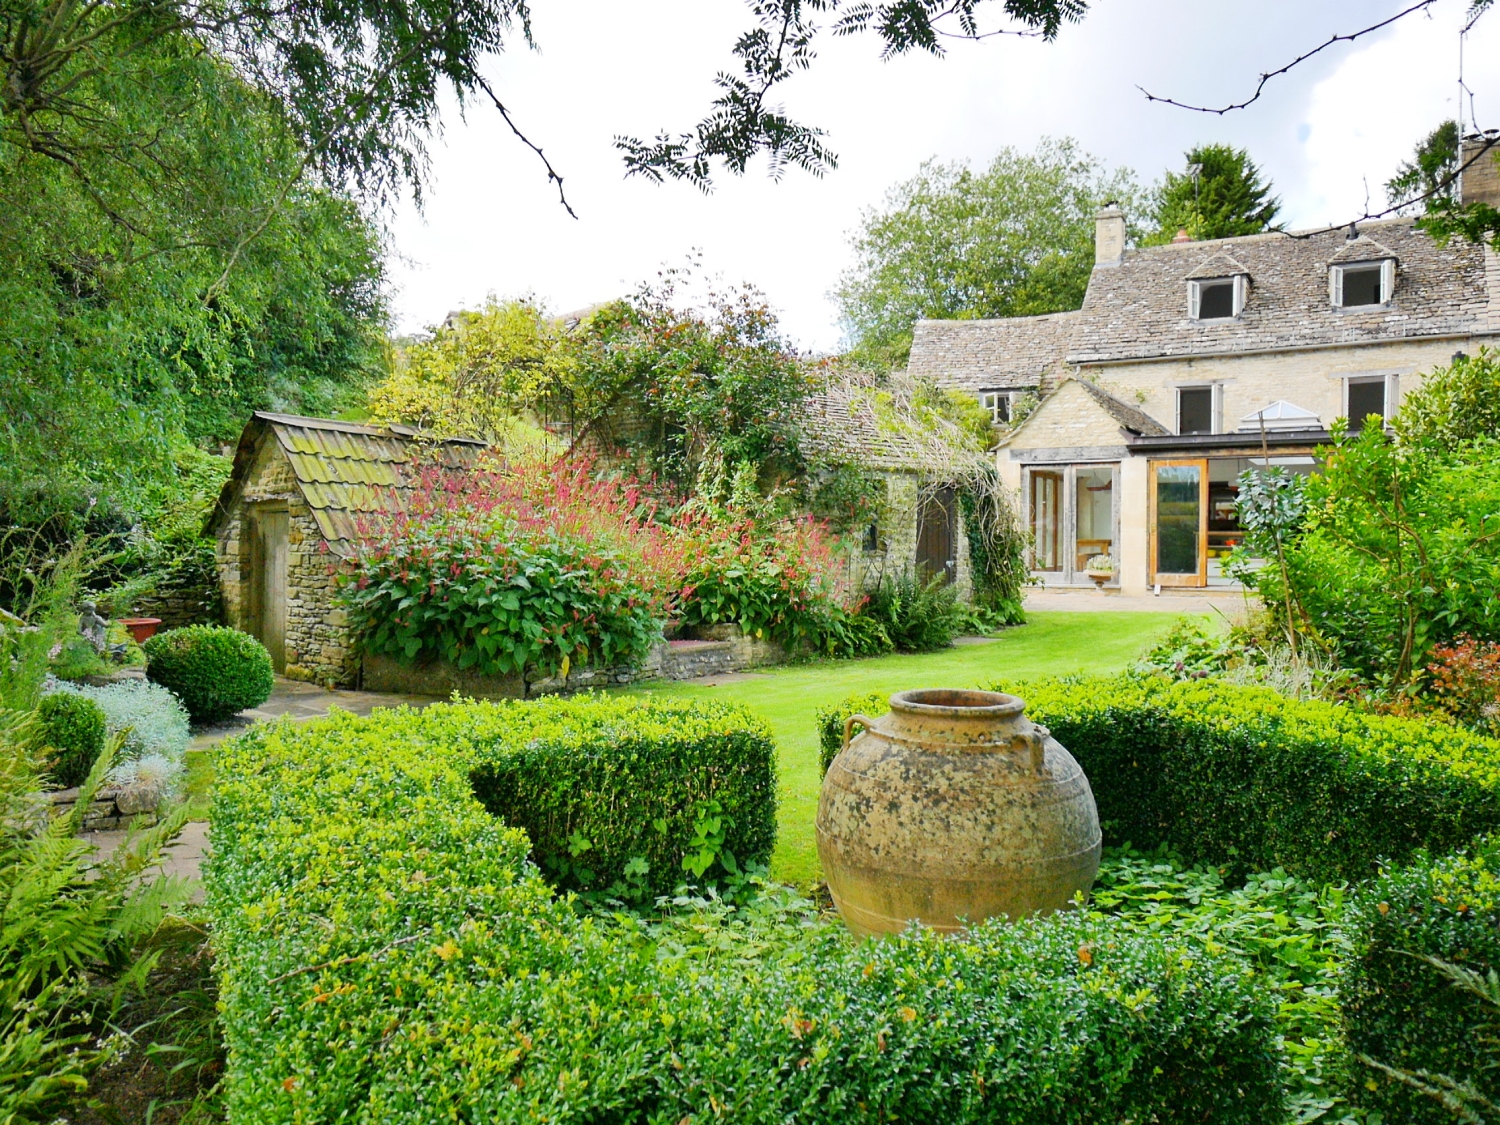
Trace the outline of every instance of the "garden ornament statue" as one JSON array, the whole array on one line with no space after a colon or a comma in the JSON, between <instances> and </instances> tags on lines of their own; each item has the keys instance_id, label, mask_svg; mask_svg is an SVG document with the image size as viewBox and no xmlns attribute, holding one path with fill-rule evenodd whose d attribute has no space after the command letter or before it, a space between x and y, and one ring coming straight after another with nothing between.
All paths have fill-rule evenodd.
<instances>
[{"instance_id":1,"label":"garden ornament statue","mask_svg":"<svg viewBox=\"0 0 1500 1125\"><path fill-rule=\"evenodd\" d=\"M107 637L108 621L98 614L95 603L85 602L80 605L79 631L90 643L98 654L102 655L106 652L108 645Z\"/></svg>"},{"instance_id":2,"label":"garden ornament statue","mask_svg":"<svg viewBox=\"0 0 1500 1125\"><path fill-rule=\"evenodd\" d=\"M1025 719L1023 700L1002 693L937 689L901 692L891 697L891 712L877 721L856 714L846 724L843 747L828 769L822 788L816 822L818 852L833 901L856 936L896 934L914 921L943 932L956 932L991 917L1019 918L1063 909L1090 890L1098 868L1102 836L1090 784L1076 761L1045 729ZM865 731L850 741L856 725Z\"/></svg>"}]
</instances>

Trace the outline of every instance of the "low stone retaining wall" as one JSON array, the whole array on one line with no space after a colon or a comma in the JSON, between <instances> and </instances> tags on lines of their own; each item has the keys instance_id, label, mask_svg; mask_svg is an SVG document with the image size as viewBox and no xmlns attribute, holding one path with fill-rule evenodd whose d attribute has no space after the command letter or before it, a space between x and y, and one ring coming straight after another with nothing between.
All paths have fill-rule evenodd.
<instances>
[{"instance_id":1,"label":"low stone retaining wall","mask_svg":"<svg viewBox=\"0 0 1500 1125\"><path fill-rule=\"evenodd\" d=\"M126 789L100 788L84 814L82 825L83 831L94 831L125 828L134 822L147 826L155 824L162 799L162 792L152 785ZM55 791L48 794L55 812L64 815L72 812L79 795L79 788Z\"/></svg>"},{"instance_id":2,"label":"low stone retaining wall","mask_svg":"<svg viewBox=\"0 0 1500 1125\"><path fill-rule=\"evenodd\" d=\"M663 641L652 649L643 666L607 668L582 667L571 669L568 676L528 680L519 674L505 676L481 675L455 668L444 660L409 666L390 656L363 656L361 687L366 691L447 696L456 691L463 696L485 699L517 699L575 692L652 680L688 680L711 675L720 675L785 661L785 651L771 642L743 636L735 626L717 628L709 639Z\"/></svg>"}]
</instances>

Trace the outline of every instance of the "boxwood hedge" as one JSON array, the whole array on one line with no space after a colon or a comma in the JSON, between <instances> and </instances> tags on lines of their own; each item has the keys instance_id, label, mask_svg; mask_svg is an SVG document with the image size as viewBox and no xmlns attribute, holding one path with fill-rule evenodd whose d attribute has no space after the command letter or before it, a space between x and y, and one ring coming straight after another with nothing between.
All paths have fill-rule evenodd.
<instances>
[{"instance_id":1,"label":"boxwood hedge","mask_svg":"<svg viewBox=\"0 0 1500 1125\"><path fill-rule=\"evenodd\" d=\"M1500 1106L1500 1073L1494 1049L1500 1007L1454 984L1433 959L1485 977L1495 992L1494 973L1500 973L1500 840L1491 839L1437 861L1423 857L1409 866L1388 871L1359 890L1345 922L1352 948L1339 984L1346 1041L1353 1052L1412 1077L1425 1071L1429 1089L1442 1089L1442 1077L1471 1086L1482 1097ZM1376 1067L1357 1068L1355 1097L1382 1111L1391 1122L1451 1122L1458 1118L1439 1099Z\"/></svg>"},{"instance_id":2,"label":"boxwood hedge","mask_svg":"<svg viewBox=\"0 0 1500 1125\"><path fill-rule=\"evenodd\" d=\"M534 857L556 884L575 890L633 889L642 894L667 894L684 881L701 882L746 864L768 864L775 843L777 782L775 745L767 725L744 709L726 705L698 706L671 700L636 701L617 697L585 696L579 698L437 707L396 720L392 737L419 740L439 752L468 754L473 791L487 811L529 834ZM697 862L691 871L684 871L683 861Z\"/></svg>"},{"instance_id":3,"label":"boxwood hedge","mask_svg":"<svg viewBox=\"0 0 1500 1125\"><path fill-rule=\"evenodd\" d=\"M1500 846L1471 842L1500 826L1500 743L1451 726L1367 714L1320 702L1298 702L1264 689L1204 680L1173 684L1159 678L1124 676L995 684L1026 699L1028 714L1047 725L1082 764L1091 781L1108 842L1171 846L1194 859L1244 870L1280 867L1315 881L1359 883L1347 921L1352 947L1340 991L1346 1042L1352 1051L1407 1074L1422 1072L1472 1084L1481 1096L1500 1104L1500 1071L1478 1065L1500 1012L1450 982L1428 957L1483 974L1500 971ZM1351 1065L1352 1100L1383 1112L1390 1121L1453 1121L1438 1100L1378 1068ZM835 752L844 717L853 712L882 713L886 707L861 694L817 716L824 753Z\"/></svg>"},{"instance_id":4,"label":"boxwood hedge","mask_svg":"<svg viewBox=\"0 0 1500 1125\"><path fill-rule=\"evenodd\" d=\"M1447 725L1367 714L1327 703L1292 700L1269 689L1205 681L1171 683L1162 677L1120 677L1005 681L993 687L1023 697L1030 717L1046 725L1079 761L1090 780L1109 843L1131 842L1148 848L1167 843L1190 860L1229 865L1242 871L1283 869L1318 882L1355 881L1375 875L1380 859L1401 862L1422 850L1438 853L1461 847L1483 832L1500 829L1500 743ZM850 711L870 707L870 697L858 696L819 719L820 738L829 738Z\"/></svg>"},{"instance_id":5,"label":"boxwood hedge","mask_svg":"<svg viewBox=\"0 0 1500 1125\"><path fill-rule=\"evenodd\" d=\"M1245 966L1082 916L980 929L965 943L921 935L855 947L836 927L814 927L800 939L759 944L706 942L702 956L677 956L666 941L642 940L637 922L583 910L554 892L527 861L528 837L484 810L470 780L479 763L513 753L518 741L471 736L523 719L522 706L461 705L411 713L264 725L223 748L217 763L213 855L206 869L229 1061L225 1084L229 1119L238 1124L318 1120L630 1122L734 1121L1267 1122L1282 1111L1281 1060L1268 999L1254 994ZM619 703L612 729L628 745L636 719ZM548 704L555 725L600 704ZM734 715L721 708L681 722L726 727ZM662 720L647 708L643 730Z\"/></svg>"}]
</instances>

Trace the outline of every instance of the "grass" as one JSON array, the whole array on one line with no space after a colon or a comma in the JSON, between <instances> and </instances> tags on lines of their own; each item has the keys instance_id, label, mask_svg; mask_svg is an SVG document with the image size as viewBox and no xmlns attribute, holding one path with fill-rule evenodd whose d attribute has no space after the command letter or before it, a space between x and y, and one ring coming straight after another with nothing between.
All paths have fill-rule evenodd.
<instances>
[{"instance_id":1,"label":"grass","mask_svg":"<svg viewBox=\"0 0 1500 1125\"><path fill-rule=\"evenodd\" d=\"M771 874L776 879L807 890L822 878L815 845L814 822L820 784L815 712L856 692L893 692L909 688L985 686L997 679L1089 672L1106 673L1125 669L1181 615L1170 613L1052 611L1030 613L1027 624L1006 630L985 644L959 646L937 653L805 664L767 670L763 675L717 687L679 683L652 683L621 689L632 695L650 693L685 698L713 696L745 704L771 724L779 752L780 788L778 838ZM212 784L213 750L198 750L187 753L187 797L194 806L194 818L206 818Z\"/></svg>"},{"instance_id":2,"label":"grass","mask_svg":"<svg viewBox=\"0 0 1500 1125\"><path fill-rule=\"evenodd\" d=\"M814 822L820 784L814 712L857 692L888 692L921 687L975 688L999 679L1088 672L1107 673L1126 668L1178 618L1178 614L1123 612L1053 612L1032 612L1026 625L1008 629L988 643L955 647L940 653L801 665L768 670L765 675L717 686L655 683L624 689L631 694L649 693L688 698L712 696L744 704L770 722L779 750L780 788L778 840L772 863L772 878L806 889L822 878L815 845Z\"/></svg>"}]
</instances>

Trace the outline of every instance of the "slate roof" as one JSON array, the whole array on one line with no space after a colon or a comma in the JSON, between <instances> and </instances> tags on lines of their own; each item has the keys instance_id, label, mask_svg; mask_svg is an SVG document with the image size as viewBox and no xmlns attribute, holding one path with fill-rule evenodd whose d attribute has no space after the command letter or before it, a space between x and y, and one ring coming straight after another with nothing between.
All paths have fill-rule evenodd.
<instances>
[{"instance_id":1,"label":"slate roof","mask_svg":"<svg viewBox=\"0 0 1500 1125\"><path fill-rule=\"evenodd\" d=\"M936 381L940 386L977 392L982 390L1039 387L1055 375L1068 348L1069 335L1079 315L1076 311L1015 318L975 320L918 320L914 327L914 339L908 374Z\"/></svg>"},{"instance_id":2,"label":"slate roof","mask_svg":"<svg viewBox=\"0 0 1500 1125\"><path fill-rule=\"evenodd\" d=\"M207 525L213 532L241 494L245 480L265 440L275 440L284 453L321 534L336 553L345 554L358 538L357 523L361 516L400 509L407 486L405 467L420 453L426 463L461 469L471 465L487 443L473 439L423 440L416 431L404 426L385 427L257 411L243 431L234 458L234 467Z\"/></svg>"},{"instance_id":3,"label":"slate roof","mask_svg":"<svg viewBox=\"0 0 1500 1125\"><path fill-rule=\"evenodd\" d=\"M1079 379L1078 383L1104 410L1127 430L1136 435L1156 436L1169 434L1170 430L1144 412L1116 397L1087 379Z\"/></svg>"},{"instance_id":4,"label":"slate roof","mask_svg":"<svg viewBox=\"0 0 1500 1125\"><path fill-rule=\"evenodd\" d=\"M885 423L878 417L870 398L878 389L832 384L804 399L802 433L808 452L820 455L833 463L856 463L876 469L921 472L928 466L929 457L920 441L901 427Z\"/></svg>"},{"instance_id":5,"label":"slate roof","mask_svg":"<svg viewBox=\"0 0 1500 1125\"><path fill-rule=\"evenodd\" d=\"M1406 218L1363 224L1351 241L1345 229L1304 235L1274 233L1211 241L1194 241L1128 250L1118 265L1095 268L1081 310L1020 319L916 321L909 371L950 388L974 391L1049 384L1069 367L1132 360L1274 350L1309 346L1352 345L1437 336L1500 334L1500 255L1458 238L1441 247ZM1330 303L1328 273L1330 265L1396 259L1396 286L1388 305L1336 310ZM1233 320L1195 321L1189 317L1187 280L1246 274L1249 290L1243 313Z\"/></svg>"},{"instance_id":6,"label":"slate roof","mask_svg":"<svg viewBox=\"0 0 1500 1125\"><path fill-rule=\"evenodd\" d=\"M1118 266L1095 269L1066 354L1069 364L1360 343L1496 331L1500 325L1492 310L1500 306L1500 293L1492 299L1487 283L1485 248L1456 238L1443 248L1406 218L1367 224L1352 245L1344 229L1298 237L1275 233L1212 241L1172 244L1128 251ZM1226 255L1242 266L1251 281L1243 313L1233 320L1198 322L1189 318L1186 280ZM1327 272L1330 263L1397 258L1396 286L1388 305L1346 309L1331 307Z\"/></svg>"}]
</instances>

